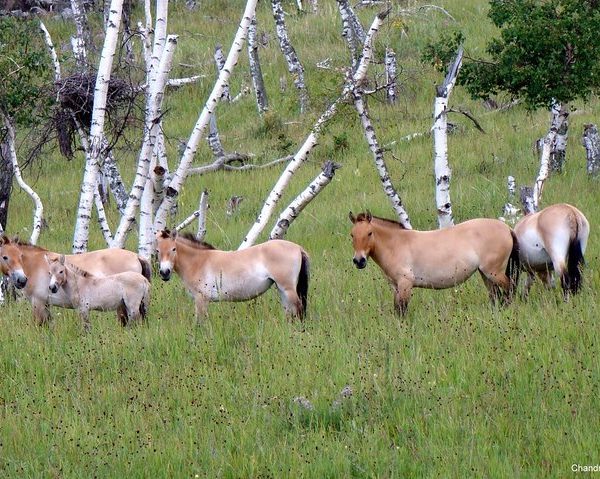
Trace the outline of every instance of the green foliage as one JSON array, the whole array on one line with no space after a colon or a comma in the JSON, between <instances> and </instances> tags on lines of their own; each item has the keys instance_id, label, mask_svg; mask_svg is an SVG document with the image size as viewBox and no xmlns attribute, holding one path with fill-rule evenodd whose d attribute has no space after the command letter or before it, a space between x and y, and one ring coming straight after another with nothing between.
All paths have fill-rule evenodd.
<instances>
[{"instance_id":1,"label":"green foliage","mask_svg":"<svg viewBox=\"0 0 600 479\"><path fill-rule=\"evenodd\" d=\"M10 17L1 17L0 22L0 109L17 123L30 124L34 121L33 112L40 103L49 101L50 95L44 95L47 90L51 71L50 61L42 37L38 22L34 20L26 20Z\"/></svg>"},{"instance_id":2,"label":"green foliage","mask_svg":"<svg viewBox=\"0 0 600 479\"><path fill-rule=\"evenodd\" d=\"M505 91L514 97L522 98L529 108L549 107L555 99L566 104L579 98L587 99L591 93L600 89L600 37L597 33L600 27L600 8L595 1L571 0L491 0L488 16L500 31L500 37L491 39L486 46L489 59L472 59L466 58L458 80L475 98L485 98ZM427 48L424 58L439 67L445 65L456 45L464 39L462 33L456 33L452 36L448 35Z\"/></svg>"}]
</instances>

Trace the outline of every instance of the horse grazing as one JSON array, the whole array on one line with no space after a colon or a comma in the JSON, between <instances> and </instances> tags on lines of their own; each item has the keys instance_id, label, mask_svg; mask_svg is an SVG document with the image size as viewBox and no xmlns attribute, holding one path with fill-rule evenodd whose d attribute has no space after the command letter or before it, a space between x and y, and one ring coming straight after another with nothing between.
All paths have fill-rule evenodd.
<instances>
[{"instance_id":1,"label":"horse grazing","mask_svg":"<svg viewBox=\"0 0 600 479\"><path fill-rule=\"evenodd\" d=\"M100 311L114 311L122 309L126 312L128 323L140 319L144 320L149 306L150 296L150 282L140 273L129 271L101 277L93 275L86 271L66 262L64 254L57 257L47 258L50 274L49 291L56 294L61 289L75 309L77 309L86 332L90 330L89 312L93 310Z\"/></svg>"},{"instance_id":2,"label":"horse grazing","mask_svg":"<svg viewBox=\"0 0 600 479\"><path fill-rule=\"evenodd\" d=\"M74 308L63 291L59 289L57 294L49 293L49 267L46 255L50 258L59 257L59 253L54 253L41 247L22 242L17 239L12 240L3 235L0 239L0 271L5 275L12 277L17 288L21 289L32 305L34 319L39 324L44 324L50 319L49 304L65 308ZM147 279L151 280L151 265L147 260L130 251L117 248L99 250L75 255L66 255L66 261L96 276L104 276L129 271L140 273ZM127 314L121 307L117 312L119 318L124 326L127 322Z\"/></svg>"},{"instance_id":3,"label":"horse grazing","mask_svg":"<svg viewBox=\"0 0 600 479\"><path fill-rule=\"evenodd\" d=\"M567 297L570 293L575 294L579 292L582 284L581 266L584 262L584 256L589 234L589 222L581 211L571 205L563 203L549 206L538 212L526 215L516 224L514 230L519 243L521 262L528 275L523 293L526 297L537 274L547 286L553 286L553 270L560 277L563 294Z\"/></svg>"},{"instance_id":4,"label":"horse grazing","mask_svg":"<svg viewBox=\"0 0 600 479\"><path fill-rule=\"evenodd\" d=\"M365 267L370 256L383 271L395 289L395 305L397 313L405 315L413 288L443 289L453 287L465 281L479 270L493 303L501 299L511 300L517 283L519 270L518 244L513 232L506 224L494 219L475 219L443 229L430 231L407 230L398 222L373 216L368 212L349 216L353 225L351 233L354 251L353 262L359 270Z\"/></svg>"},{"instance_id":5,"label":"horse grazing","mask_svg":"<svg viewBox=\"0 0 600 479\"><path fill-rule=\"evenodd\" d=\"M208 301L245 301L256 297L268 290L274 282L277 286L285 312L290 315L303 318L306 311L309 276L309 259L307 253L297 244L284 240L273 240L239 251L224 251L215 249L211 245L197 240L191 235L164 230L157 233L157 250L159 262L159 272L162 279L168 281L173 270L177 272L194 298L197 321L206 316Z\"/></svg>"}]
</instances>

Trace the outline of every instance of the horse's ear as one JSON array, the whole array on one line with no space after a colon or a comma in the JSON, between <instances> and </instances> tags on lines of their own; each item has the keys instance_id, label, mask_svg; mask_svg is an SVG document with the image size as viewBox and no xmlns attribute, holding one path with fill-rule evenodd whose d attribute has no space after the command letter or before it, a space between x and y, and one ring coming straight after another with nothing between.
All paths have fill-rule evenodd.
<instances>
[{"instance_id":1,"label":"horse's ear","mask_svg":"<svg viewBox=\"0 0 600 479\"><path fill-rule=\"evenodd\" d=\"M4 245L9 243L10 241L10 240L4 233L0 238L0 245Z\"/></svg>"},{"instance_id":2,"label":"horse's ear","mask_svg":"<svg viewBox=\"0 0 600 479\"><path fill-rule=\"evenodd\" d=\"M372 220L372 215L370 211L368 210L367 209L366 216L366 220L370 223Z\"/></svg>"},{"instance_id":3,"label":"horse's ear","mask_svg":"<svg viewBox=\"0 0 600 479\"><path fill-rule=\"evenodd\" d=\"M349 218L350 220L353 224L356 223L356 218L350 210L349 214Z\"/></svg>"},{"instance_id":4,"label":"horse's ear","mask_svg":"<svg viewBox=\"0 0 600 479\"><path fill-rule=\"evenodd\" d=\"M60 264L63 265L65 264L65 255L60 255L59 260Z\"/></svg>"},{"instance_id":5,"label":"horse's ear","mask_svg":"<svg viewBox=\"0 0 600 479\"><path fill-rule=\"evenodd\" d=\"M178 235L178 234L177 230L173 230L170 235L172 239L176 239Z\"/></svg>"}]
</instances>

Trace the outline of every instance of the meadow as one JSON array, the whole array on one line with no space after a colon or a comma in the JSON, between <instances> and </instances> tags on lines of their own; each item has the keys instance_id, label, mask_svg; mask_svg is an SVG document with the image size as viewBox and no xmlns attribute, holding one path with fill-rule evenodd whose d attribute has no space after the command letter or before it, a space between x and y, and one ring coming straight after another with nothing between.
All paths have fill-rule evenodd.
<instances>
[{"instance_id":1,"label":"meadow","mask_svg":"<svg viewBox=\"0 0 600 479\"><path fill-rule=\"evenodd\" d=\"M167 283L154 276L148 324L123 330L111 313L93 313L91 334L84 335L74 311L54 309L50 328L34 326L29 303L20 300L0 307L0 469L1 477L179 477L566 477L574 464L598 463L600 416L593 403L600 386L599 303L598 182L585 173L585 151L580 142L584 124L600 122L600 102L595 98L572 106L566 171L547 180L542 203L569 202L579 207L591 221L582 293L565 303L559 290L546 290L537 282L527 302L519 299L506 308L493 308L478 274L457 288L441 291L415 290L405 318L394 315L391 289L374 262L361 272L353 266L348 210L392 217L353 105L345 105L325 129L319 143L282 198L278 212L316 176L328 158L343 165L332 182L291 226L286 238L302 245L312 257L307 319L303 322L285 319L275 289L250 302L210 304L208 320L200 327L195 326L193 302L176 276ZM427 134L405 142L403 136L429 131L435 88L443 76L419 61L424 46L454 24L466 31L466 51L476 57L495 31L488 20L486 0L445 0L438 2L455 20L434 9L416 10L420 2L398 1L377 38L378 59L388 43L397 52L400 75L397 104L387 105L378 94L368 99L371 115L394 182L416 229L436 229L432 139ZM325 108L339 95L349 59L335 2L322 2L317 15L297 13L292 2L285 2L290 37L305 68L311 111L300 116L297 96L277 44L269 3L258 3L259 30L269 31L268 43L260 51L271 110L260 119L252 93L233 104L220 104L216 115L224 149L253 154L253 162L262 163L295 152ZM452 115L458 129L449 137L449 158L453 173L451 189L455 221L500 216L507 197L506 176L512 174L519 184L532 184L540 164L531 146L549 127L549 113L521 108L489 111L456 86L449 105L469 109L487 133L478 132L466 117ZM164 123L172 169L176 165L178 140L187 138L213 84L212 52L216 42L228 49L244 3L214 0L189 13L182 2L172 2L168 32L180 34L174 77L205 73L203 82L168 93ZM283 167L243 172L219 172L187 179L173 226L194 210L204 187L210 192L206 240L223 249L237 249ZM83 166L82 154L69 162L55 153L33 164L24 175L43 199L47 224L38 243L54 251L70 251ZM11 204L8 233L29 237L33 207L27 195L15 188ZM233 94L250 81L245 51L230 81ZM117 151L122 175L131 183L136 151ZM69 22L55 19L46 23L58 43L74 30ZM226 215L226 200L235 194L245 197L234 215ZM213 161L205 143L196 154L196 166ZM377 9L358 9L363 25L369 26ZM94 224L89 247L104 247L99 230ZM332 69L317 68L316 63L330 57ZM301 407L295 398L307 398L313 408ZM340 400L340 391L348 385L353 394ZM136 236L130 236L127 248L136 250ZM280 77L287 77L287 90L280 91ZM369 72L372 79L383 68L378 64ZM116 219L113 202L109 212L113 225ZM404 8L418 13L399 15Z\"/></svg>"}]
</instances>

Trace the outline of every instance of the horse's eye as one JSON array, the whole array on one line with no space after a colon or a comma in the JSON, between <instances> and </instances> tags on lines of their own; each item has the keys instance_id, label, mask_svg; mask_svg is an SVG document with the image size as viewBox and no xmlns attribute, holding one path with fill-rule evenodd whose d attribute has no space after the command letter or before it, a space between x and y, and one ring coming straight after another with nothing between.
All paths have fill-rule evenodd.
<instances>
[{"instance_id":1,"label":"horse's eye","mask_svg":"<svg viewBox=\"0 0 600 479\"><path fill-rule=\"evenodd\" d=\"M7 261L8 259L8 257L7 256L3 256L3 260Z\"/></svg>"},{"instance_id":2,"label":"horse's eye","mask_svg":"<svg viewBox=\"0 0 600 479\"><path fill-rule=\"evenodd\" d=\"M373 233L371 231L370 233L369 231L368 236L371 237Z\"/></svg>"},{"instance_id":3,"label":"horse's eye","mask_svg":"<svg viewBox=\"0 0 600 479\"><path fill-rule=\"evenodd\" d=\"M173 247L172 250L172 252L175 252L176 251L176 247Z\"/></svg>"}]
</instances>

